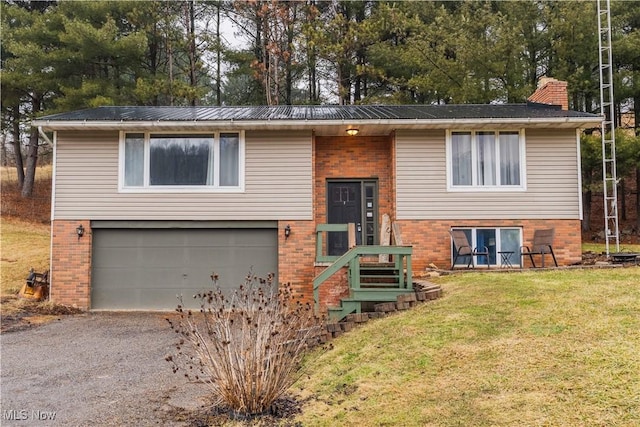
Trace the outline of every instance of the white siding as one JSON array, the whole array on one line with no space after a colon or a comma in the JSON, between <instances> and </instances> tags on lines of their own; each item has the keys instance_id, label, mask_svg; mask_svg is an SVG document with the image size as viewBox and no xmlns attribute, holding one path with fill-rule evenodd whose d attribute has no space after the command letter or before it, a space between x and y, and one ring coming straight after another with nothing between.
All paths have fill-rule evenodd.
<instances>
[{"instance_id":1,"label":"white siding","mask_svg":"<svg viewBox=\"0 0 640 427\"><path fill-rule=\"evenodd\" d=\"M445 131L397 131L396 136L397 178L396 182L397 200L397 219L406 219L576 219L580 219L578 165L575 129L545 130L528 128L525 132L526 140L526 191L476 191L458 192L447 191L446 176Z\"/></svg>"},{"instance_id":2,"label":"white siding","mask_svg":"<svg viewBox=\"0 0 640 427\"><path fill-rule=\"evenodd\" d=\"M311 133L302 131L276 132L246 132L245 145L245 191L241 193L118 193L118 150L119 144L117 132L81 132L61 131L57 133L54 219L133 220L247 220L312 219L312 152Z\"/></svg>"}]
</instances>

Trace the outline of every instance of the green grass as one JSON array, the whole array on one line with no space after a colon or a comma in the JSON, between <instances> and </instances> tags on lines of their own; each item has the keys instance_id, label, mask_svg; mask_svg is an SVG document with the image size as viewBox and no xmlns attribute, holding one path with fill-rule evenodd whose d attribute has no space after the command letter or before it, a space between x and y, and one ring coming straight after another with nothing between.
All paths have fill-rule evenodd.
<instances>
[{"instance_id":1,"label":"green grass","mask_svg":"<svg viewBox=\"0 0 640 427\"><path fill-rule=\"evenodd\" d=\"M475 273L451 276L439 280L445 293L441 299L384 319L373 321L333 342L333 349L316 353L307 366L308 375L293 390L307 400L298 419L305 426L355 425L362 426L528 426L532 425L565 426L640 426L640 267L598 270L531 271L515 273Z\"/></svg>"},{"instance_id":2,"label":"green grass","mask_svg":"<svg viewBox=\"0 0 640 427\"><path fill-rule=\"evenodd\" d=\"M604 253L606 252L606 248L604 243L582 243L582 252ZM633 252L640 253L640 244L633 244L623 243L619 245L620 247L620 252ZM610 241L610 252L616 252L615 244Z\"/></svg>"},{"instance_id":3,"label":"green grass","mask_svg":"<svg viewBox=\"0 0 640 427\"><path fill-rule=\"evenodd\" d=\"M0 294L4 295L16 293L22 287L29 273L29 269L33 267L37 272L43 272L49 269L50 227L47 225L22 221L14 218L3 218L0 226L1 242L0 273L1 283Z\"/></svg>"}]
</instances>

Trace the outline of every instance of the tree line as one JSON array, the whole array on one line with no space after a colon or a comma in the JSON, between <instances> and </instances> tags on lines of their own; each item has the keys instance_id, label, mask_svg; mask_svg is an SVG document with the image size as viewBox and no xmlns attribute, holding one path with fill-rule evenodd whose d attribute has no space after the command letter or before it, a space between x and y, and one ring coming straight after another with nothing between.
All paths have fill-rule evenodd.
<instances>
[{"instance_id":1,"label":"tree line","mask_svg":"<svg viewBox=\"0 0 640 427\"><path fill-rule=\"evenodd\" d=\"M524 102L542 75L569 82L569 109L599 113L599 76L596 2L575 1L436 1L248 0L102 1L98 2L2 0L2 39L1 50L2 104L1 112L3 144L13 151L23 195L30 196L41 137L29 125L30 119L41 115L103 105L169 105L420 104ZM635 131L623 137L629 140L622 168L622 179L640 169L639 114L640 96L640 1L611 1L616 120L620 126L626 114L634 116ZM597 191L600 149L586 138L583 144L583 191ZM595 166L589 169L591 157Z\"/></svg>"}]
</instances>

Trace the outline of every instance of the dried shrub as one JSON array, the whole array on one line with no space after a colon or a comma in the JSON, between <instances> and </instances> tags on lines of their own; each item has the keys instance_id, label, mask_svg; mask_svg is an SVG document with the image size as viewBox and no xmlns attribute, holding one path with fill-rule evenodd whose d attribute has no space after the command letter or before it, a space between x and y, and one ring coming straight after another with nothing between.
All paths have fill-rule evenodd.
<instances>
[{"instance_id":1,"label":"dried shrub","mask_svg":"<svg viewBox=\"0 0 640 427\"><path fill-rule=\"evenodd\" d=\"M180 315L178 322L167 319L172 330L180 336L175 353L165 358L173 367L174 372L183 372L188 379L204 382L209 386L215 405L225 407L236 417L244 417L268 413L271 406L299 378L302 359L308 348L318 343L323 326L323 319L316 316L312 305L302 303L294 297L290 284L282 285L277 290L271 276L266 279L260 279L249 274L242 285L230 296L226 296L217 284L217 276L212 275L214 290L193 296L200 301L200 310L195 312L183 308L182 301L177 310Z\"/></svg>"}]
</instances>

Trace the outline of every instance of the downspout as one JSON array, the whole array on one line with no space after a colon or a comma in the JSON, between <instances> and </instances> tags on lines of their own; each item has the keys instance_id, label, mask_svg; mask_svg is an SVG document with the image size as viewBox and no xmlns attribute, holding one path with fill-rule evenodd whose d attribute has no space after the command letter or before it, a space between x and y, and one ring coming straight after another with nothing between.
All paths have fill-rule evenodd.
<instances>
[{"instance_id":1,"label":"downspout","mask_svg":"<svg viewBox=\"0 0 640 427\"><path fill-rule=\"evenodd\" d=\"M55 146L54 145L49 138L42 129L42 126L38 126L38 132L39 134L46 143L51 147Z\"/></svg>"},{"instance_id":2,"label":"downspout","mask_svg":"<svg viewBox=\"0 0 640 427\"><path fill-rule=\"evenodd\" d=\"M579 218L581 222L584 220L583 203L582 173L581 150L581 129L576 129L577 160L578 178L578 190L579 212ZM580 227L582 233L582 223Z\"/></svg>"}]
</instances>

